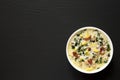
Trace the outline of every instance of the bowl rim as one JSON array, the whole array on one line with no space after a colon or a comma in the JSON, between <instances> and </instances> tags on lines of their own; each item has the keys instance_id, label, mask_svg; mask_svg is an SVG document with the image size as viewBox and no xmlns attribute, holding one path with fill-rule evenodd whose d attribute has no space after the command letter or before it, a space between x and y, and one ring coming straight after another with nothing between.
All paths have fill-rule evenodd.
<instances>
[{"instance_id":1,"label":"bowl rim","mask_svg":"<svg viewBox=\"0 0 120 80\"><path fill-rule=\"evenodd\" d=\"M66 47L66 55L69 62L73 68L80 72L88 74L92 74L97 73L105 69L110 63L113 57L113 51L114 47L113 49L113 44L111 39L106 32L101 29L97 27L91 26L84 26L86 27L82 27L73 32L70 36L67 42ZM99 69L98 70L88 71L83 70L73 64L68 55L69 54L68 51L68 46L70 41L76 33L84 29L96 29L102 33L106 36L110 44L111 48L110 55L111 53L111 55L107 63Z\"/></svg>"}]
</instances>

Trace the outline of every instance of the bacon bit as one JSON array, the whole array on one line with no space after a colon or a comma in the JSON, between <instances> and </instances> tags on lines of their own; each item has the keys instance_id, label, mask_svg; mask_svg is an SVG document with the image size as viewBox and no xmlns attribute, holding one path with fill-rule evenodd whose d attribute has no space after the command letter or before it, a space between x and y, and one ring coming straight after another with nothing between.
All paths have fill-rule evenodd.
<instances>
[{"instance_id":1,"label":"bacon bit","mask_svg":"<svg viewBox=\"0 0 120 80\"><path fill-rule=\"evenodd\" d=\"M86 41L91 39L91 35L88 37L83 39L85 40L86 40Z\"/></svg>"},{"instance_id":2,"label":"bacon bit","mask_svg":"<svg viewBox=\"0 0 120 80\"><path fill-rule=\"evenodd\" d=\"M105 48L103 47L101 47L100 50L100 54L103 55L104 55Z\"/></svg>"},{"instance_id":3,"label":"bacon bit","mask_svg":"<svg viewBox=\"0 0 120 80\"><path fill-rule=\"evenodd\" d=\"M105 49L106 48L102 47L101 46L100 51L105 51Z\"/></svg>"},{"instance_id":4,"label":"bacon bit","mask_svg":"<svg viewBox=\"0 0 120 80\"><path fill-rule=\"evenodd\" d=\"M91 48L89 46L88 51L91 51Z\"/></svg>"},{"instance_id":5,"label":"bacon bit","mask_svg":"<svg viewBox=\"0 0 120 80\"><path fill-rule=\"evenodd\" d=\"M78 54L75 52L73 52L73 55L75 58L79 58Z\"/></svg>"},{"instance_id":6,"label":"bacon bit","mask_svg":"<svg viewBox=\"0 0 120 80\"><path fill-rule=\"evenodd\" d=\"M92 59L89 59L88 62L91 66L92 64Z\"/></svg>"}]
</instances>

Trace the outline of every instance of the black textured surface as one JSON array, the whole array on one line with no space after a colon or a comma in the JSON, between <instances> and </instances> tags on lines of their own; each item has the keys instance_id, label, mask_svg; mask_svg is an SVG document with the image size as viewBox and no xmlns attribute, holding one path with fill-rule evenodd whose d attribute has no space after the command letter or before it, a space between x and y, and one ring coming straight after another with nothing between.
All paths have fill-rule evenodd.
<instances>
[{"instance_id":1,"label":"black textured surface","mask_svg":"<svg viewBox=\"0 0 120 80\"><path fill-rule=\"evenodd\" d=\"M120 79L119 77L120 67L120 40L119 33L120 35L119 26L120 16L119 7L120 9L119 2L116 0L0 0L0 34L1 36L0 41L1 51L0 49L1 59L1 71L3 75L2 74L1 80L109 80ZM81 73L72 68L72 67L67 60L66 55L65 49L67 40L72 33L77 29L81 27L88 26L90 26L88 25L98 27L105 31L111 38L113 42L114 48L114 56L111 63L110 64L106 69L99 73L90 75Z\"/></svg>"}]
</instances>

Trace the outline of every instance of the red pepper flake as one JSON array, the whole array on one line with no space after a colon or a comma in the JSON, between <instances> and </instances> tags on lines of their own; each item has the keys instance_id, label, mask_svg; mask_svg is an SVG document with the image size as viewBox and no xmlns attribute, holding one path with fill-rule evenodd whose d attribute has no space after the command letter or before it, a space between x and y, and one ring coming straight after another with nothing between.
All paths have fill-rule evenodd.
<instances>
[{"instance_id":1,"label":"red pepper flake","mask_svg":"<svg viewBox=\"0 0 120 80\"><path fill-rule=\"evenodd\" d=\"M91 66L92 63L92 59L89 59L88 62Z\"/></svg>"},{"instance_id":2,"label":"red pepper flake","mask_svg":"<svg viewBox=\"0 0 120 80\"><path fill-rule=\"evenodd\" d=\"M73 52L73 55L75 58L79 58L78 54L75 52Z\"/></svg>"},{"instance_id":3,"label":"red pepper flake","mask_svg":"<svg viewBox=\"0 0 120 80\"><path fill-rule=\"evenodd\" d=\"M86 41L91 39L91 35L88 37L83 39L85 40L86 40Z\"/></svg>"}]
</instances>

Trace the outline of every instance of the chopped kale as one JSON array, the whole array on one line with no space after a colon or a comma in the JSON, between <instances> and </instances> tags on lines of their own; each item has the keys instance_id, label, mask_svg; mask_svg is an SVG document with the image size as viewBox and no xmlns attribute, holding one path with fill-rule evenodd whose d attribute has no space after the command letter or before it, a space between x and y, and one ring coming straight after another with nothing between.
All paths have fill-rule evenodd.
<instances>
[{"instance_id":1,"label":"chopped kale","mask_svg":"<svg viewBox=\"0 0 120 80\"><path fill-rule=\"evenodd\" d=\"M100 36L100 33L98 31L97 36Z\"/></svg>"},{"instance_id":2,"label":"chopped kale","mask_svg":"<svg viewBox=\"0 0 120 80\"><path fill-rule=\"evenodd\" d=\"M75 42L75 46L77 46L77 42Z\"/></svg>"},{"instance_id":3,"label":"chopped kale","mask_svg":"<svg viewBox=\"0 0 120 80\"><path fill-rule=\"evenodd\" d=\"M94 62L97 63L98 63L98 59Z\"/></svg>"},{"instance_id":4,"label":"chopped kale","mask_svg":"<svg viewBox=\"0 0 120 80\"><path fill-rule=\"evenodd\" d=\"M71 45L72 49L75 49L75 46L72 45L72 47Z\"/></svg>"},{"instance_id":5,"label":"chopped kale","mask_svg":"<svg viewBox=\"0 0 120 80\"><path fill-rule=\"evenodd\" d=\"M99 42L100 44L101 47L103 44L103 42L102 41Z\"/></svg>"},{"instance_id":6,"label":"chopped kale","mask_svg":"<svg viewBox=\"0 0 120 80\"><path fill-rule=\"evenodd\" d=\"M108 57L110 57L110 53L109 52Z\"/></svg>"},{"instance_id":7,"label":"chopped kale","mask_svg":"<svg viewBox=\"0 0 120 80\"><path fill-rule=\"evenodd\" d=\"M98 37L96 37L96 42L98 42Z\"/></svg>"},{"instance_id":8,"label":"chopped kale","mask_svg":"<svg viewBox=\"0 0 120 80\"><path fill-rule=\"evenodd\" d=\"M81 34L76 34L78 36Z\"/></svg>"},{"instance_id":9,"label":"chopped kale","mask_svg":"<svg viewBox=\"0 0 120 80\"><path fill-rule=\"evenodd\" d=\"M77 51L80 52L81 48L82 47L78 47Z\"/></svg>"},{"instance_id":10,"label":"chopped kale","mask_svg":"<svg viewBox=\"0 0 120 80\"><path fill-rule=\"evenodd\" d=\"M108 61L109 60L105 60L104 63L107 63Z\"/></svg>"},{"instance_id":11,"label":"chopped kale","mask_svg":"<svg viewBox=\"0 0 120 80\"><path fill-rule=\"evenodd\" d=\"M83 62L84 62L84 59L80 60Z\"/></svg>"},{"instance_id":12,"label":"chopped kale","mask_svg":"<svg viewBox=\"0 0 120 80\"><path fill-rule=\"evenodd\" d=\"M101 67L96 68L99 69Z\"/></svg>"},{"instance_id":13,"label":"chopped kale","mask_svg":"<svg viewBox=\"0 0 120 80\"><path fill-rule=\"evenodd\" d=\"M98 38L102 41L103 41L103 38L102 37Z\"/></svg>"},{"instance_id":14,"label":"chopped kale","mask_svg":"<svg viewBox=\"0 0 120 80\"><path fill-rule=\"evenodd\" d=\"M107 44L107 51L108 51L112 50L110 48L110 46L111 45Z\"/></svg>"},{"instance_id":15,"label":"chopped kale","mask_svg":"<svg viewBox=\"0 0 120 80\"><path fill-rule=\"evenodd\" d=\"M102 63L102 57L100 57L100 63Z\"/></svg>"}]
</instances>

